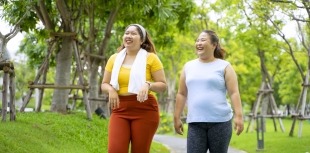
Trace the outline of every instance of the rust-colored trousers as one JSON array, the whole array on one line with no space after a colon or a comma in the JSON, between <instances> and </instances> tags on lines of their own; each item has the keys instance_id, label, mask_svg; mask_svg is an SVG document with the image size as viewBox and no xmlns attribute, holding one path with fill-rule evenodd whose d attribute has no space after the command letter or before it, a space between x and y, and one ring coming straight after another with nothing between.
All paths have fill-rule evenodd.
<instances>
[{"instance_id":1,"label":"rust-colored trousers","mask_svg":"<svg viewBox=\"0 0 310 153\"><path fill-rule=\"evenodd\" d=\"M120 96L120 107L116 109L112 110L109 123L108 140L108 153L129 153L129 144L131 144L131 153L149 153L149 152L153 137L158 127L159 123L159 112L158 105L157 101L153 95L149 94L147 100L141 103L137 101L136 95L124 96Z\"/></svg>"}]
</instances>

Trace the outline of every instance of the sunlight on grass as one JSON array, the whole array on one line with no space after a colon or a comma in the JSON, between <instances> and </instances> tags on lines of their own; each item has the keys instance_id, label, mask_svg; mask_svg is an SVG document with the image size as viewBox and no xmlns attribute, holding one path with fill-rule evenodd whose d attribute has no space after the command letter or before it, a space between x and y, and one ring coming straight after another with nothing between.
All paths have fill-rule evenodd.
<instances>
[{"instance_id":1,"label":"sunlight on grass","mask_svg":"<svg viewBox=\"0 0 310 153\"><path fill-rule=\"evenodd\" d=\"M153 142L151 146L151 151L149 152L154 153L169 153L171 152L167 149L169 148L164 147L162 144L155 142Z\"/></svg>"},{"instance_id":2,"label":"sunlight on grass","mask_svg":"<svg viewBox=\"0 0 310 153\"><path fill-rule=\"evenodd\" d=\"M2 122L0 128L0 144L1 152L10 153L65 153L92 153L107 152L107 148L108 138L107 134L108 120L104 120L93 114L93 120L91 121L87 120L85 113L73 113L65 115L55 113L45 112L43 113L17 113L17 120L14 122ZM260 152L269 153L303 153L310 152L310 121L307 120L303 121L303 129L301 138L297 137L297 134L299 126L299 120L295 126L294 136L290 138L289 133L292 124L292 120L290 118L282 119L285 129L284 133L281 131L278 120L276 119L277 131L274 130L274 127L271 119L266 119L266 132L264 132L264 150ZM257 134L255 130L255 123L251 132L245 133L249 122L245 122L245 131L239 136L233 134L230 146L237 149L245 151L249 153L257 153ZM154 141L152 144L150 153L169 153L169 150L163 145ZM171 135L185 138L187 133L187 124L184 124L184 135L182 136L172 133L168 133Z\"/></svg>"},{"instance_id":3,"label":"sunlight on grass","mask_svg":"<svg viewBox=\"0 0 310 153\"><path fill-rule=\"evenodd\" d=\"M266 118L266 131L264 134L264 150L257 150L257 134L255 130L255 123L254 128L252 132L246 133L246 129L248 125L248 121L244 123L244 130L242 134L238 137L234 132L233 134L230 145L233 149L234 148L245 151L248 153L254 153L258 152L271 153L310 153L310 121L308 120L303 121L302 137L300 138L297 137L297 134L299 126L299 121L296 122L294 133L294 136L292 137L289 136L289 132L291 128L292 122L292 118L281 119L284 125L285 131L283 132L281 131L278 119L275 120L276 122L277 131L274 130L273 122L271 118ZM182 136L175 134L174 132L168 134L174 136L186 138L187 134L187 124L184 124L183 129L184 127L184 135Z\"/></svg>"},{"instance_id":4,"label":"sunlight on grass","mask_svg":"<svg viewBox=\"0 0 310 153\"><path fill-rule=\"evenodd\" d=\"M76 113L64 115L55 113L17 113L17 120L14 122L2 122L0 128L1 132L0 141L1 141L0 146L2 152L11 153L29 153L27 152L36 153L62 153L64 152L69 153L102 152L107 146L102 141L107 135L106 128L106 123L95 116L94 117L93 121L87 120L85 114L81 113Z\"/></svg>"},{"instance_id":5,"label":"sunlight on grass","mask_svg":"<svg viewBox=\"0 0 310 153\"><path fill-rule=\"evenodd\" d=\"M93 115L93 120L89 121L86 117L86 113L76 112L64 115L62 114L48 112L38 113L30 112L32 113L17 113L15 122L8 121L6 122L2 122L0 128L0 152L7 153L107 153L108 135L108 120L100 119L97 115ZM169 150L164 146L153 141L150 153L169 153Z\"/></svg>"},{"instance_id":6,"label":"sunlight on grass","mask_svg":"<svg viewBox=\"0 0 310 153\"><path fill-rule=\"evenodd\" d=\"M294 136L292 137L289 136L289 132L291 128L292 123L292 119L282 119L285 129L284 133L281 131L279 123L277 118L276 121L277 131L275 131L272 119L266 119L266 132L264 132L264 148L263 152L266 153L303 153L310 152L310 122L306 120L303 122L303 126L302 137L298 138L297 136L298 128L298 124L295 125ZM245 124L245 129L243 133L239 136L233 134L231 142L231 146L245 151L249 153L253 153L257 152L257 134L254 128L251 132L246 133L246 129L248 125L247 121ZM295 122L298 123L299 121Z\"/></svg>"}]
</instances>

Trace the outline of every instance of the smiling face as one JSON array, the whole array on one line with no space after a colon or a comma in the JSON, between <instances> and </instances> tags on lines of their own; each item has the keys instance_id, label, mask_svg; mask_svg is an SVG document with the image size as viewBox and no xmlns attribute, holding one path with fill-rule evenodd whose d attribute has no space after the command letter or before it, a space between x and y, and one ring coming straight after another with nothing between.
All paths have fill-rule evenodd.
<instances>
[{"instance_id":1,"label":"smiling face","mask_svg":"<svg viewBox=\"0 0 310 153\"><path fill-rule=\"evenodd\" d=\"M126 30L123 37L123 43L125 47L129 50L134 50L139 49L142 43L142 40L139 32L138 31L137 27L135 26L129 26Z\"/></svg>"},{"instance_id":2,"label":"smiling face","mask_svg":"<svg viewBox=\"0 0 310 153\"><path fill-rule=\"evenodd\" d=\"M214 56L214 51L216 47L216 44L213 44L211 41L209 34L208 34L204 32L202 32L198 37L195 44L196 46L196 52L198 56L202 56L207 57Z\"/></svg>"}]
</instances>

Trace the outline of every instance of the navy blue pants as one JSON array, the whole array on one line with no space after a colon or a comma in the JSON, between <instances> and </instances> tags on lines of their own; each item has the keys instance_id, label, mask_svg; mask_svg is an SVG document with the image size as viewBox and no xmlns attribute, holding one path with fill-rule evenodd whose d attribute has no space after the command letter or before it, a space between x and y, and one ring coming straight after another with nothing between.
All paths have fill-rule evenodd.
<instances>
[{"instance_id":1,"label":"navy blue pants","mask_svg":"<svg viewBox=\"0 0 310 153\"><path fill-rule=\"evenodd\" d=\"M227 153L232 134L232 126L231 119L230 121L224 122L205 122L189 123L188 126L187 147L187 153L205 153L209 150L210 153Z\"/></svg>"}]
</instances>

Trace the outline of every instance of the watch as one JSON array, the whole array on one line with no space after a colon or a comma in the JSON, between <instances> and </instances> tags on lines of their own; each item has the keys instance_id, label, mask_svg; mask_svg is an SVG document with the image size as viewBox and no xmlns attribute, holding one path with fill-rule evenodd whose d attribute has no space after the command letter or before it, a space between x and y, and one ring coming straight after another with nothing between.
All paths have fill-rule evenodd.
<instances>
[{"instance_id":1,"label":"watch","mask_svg":"<svg viewBox=\"0 0 310 153\"><path fill-rule=\"evenodd\" d=\"M148 85L148 86L149 91L151 87L151 83L147 81L145 83L149 84Z\"/></svg>"}]
</instances>

